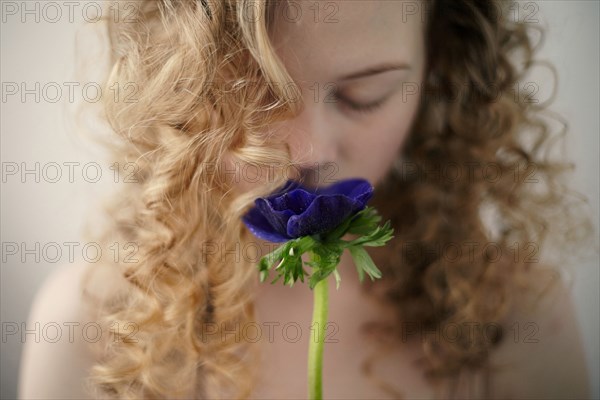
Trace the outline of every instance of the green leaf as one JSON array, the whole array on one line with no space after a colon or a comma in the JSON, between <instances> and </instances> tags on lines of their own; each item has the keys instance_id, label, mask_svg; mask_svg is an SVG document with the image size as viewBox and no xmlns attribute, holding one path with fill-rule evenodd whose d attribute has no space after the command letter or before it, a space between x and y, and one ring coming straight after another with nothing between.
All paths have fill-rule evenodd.
<instances>
[{"instance_id":1,"label":"green leaf","mask_svg":"<svg viewBox=\"0 0 600 400\"><path fill-rule=\"evenodd\" d=\"M370 256L365 249L361 246L353 246L348 248L352 256L356 266L360 269L364 271L372 280L381 278L382 275L380 270L376 267ZM360 279L360 272L359 277Z\"/></svg>"},{"instance_id":2,"label":"green leaf","mask_svg":"<svg viewBox=\"0 0 600 400\"><path fill-rule=\"evenodd\" d=\"M393 230L390 226L390 221L387 221L383 227L379 226L374 229L371 233L346 243L346 246L349 248L353 246L368 246L375 247L382 246L393 237Z\"/></svg>"},{"instance_id":3,"label":"green leaf","mask_svg":"<svg viewBox=\"0 0 600 400\"><path fill-rule=\"evenodd\" d=\"M339 286L341 281L341 277L337 269L337 268L333 270L333 272L336 282L336 290L339 290Z\"/></svg>"},{"instance_id":4,"label":"green leaf","mask_svg":"<svg viewBox=\"0 0 600 400\"><path fill-rule=\"evenodd\" d=\"M315 246L319 244L312 236L305 236L300 238L294 239L286 242L270 253L262 257L259 262L259 277L261 282L265 281L269 275L269 271L275 264L275 270L279 275L270 283L272 284L283 278L283 284L292 286L298 279L304 282L304 277L309 274L302 268L303 263L301 258L304 253L311 250Z\"/></svg>"},{"instance_id":5,"label":"green leaf","mask_svg":"<svg viewBox=\"0 0 600 400\"><path fill-rule=\"evenodd\" d=\"M359 279L359 281L361 284L364 280L365 273L363 268L354 260L354 255L353 258L358 275ZM351 253L352 255L352 252Z\"/></svg>"},{"instance_id":6,"label":"green leaf","mask_svg":"<svg viewBox=\"0 0 600 400\"><path fill-rule=\"evenodd\" d=\"M361 235L366 235L373 231L377 226L381 219L377 212L373 207L367 207L357 214L357 218L353 220L348 229L349 233Z\"/></svg>"},{"instance_id":7,"label":"green leaf","mask_svg":"<svg viewBox=\"0 0 600 400\"><path fill-rule=\"evenodd\" d=\"M282 259L284 254L288 252L290 247L293 243L293 241L288 241L270 253L260 258L259 265L258 265L260 272L261 283L268 277L268 270L272 267L274 263L278 262L279 263Z\"/></svg>"},{"instance_id":8,"label":"green leaf","mask_svg":"<svg viewBox=\"0 0 600 400\"><path fill-rule=\"evenodd\" d=\"M348 248L355 262L360 281L363 282L365 273L373 280L381 277L381 273L374 264L363 246L382 246L393 237L393 231L388 220L383 226L377 226L381 219L374 208L367 207L358 213L348 218L333 231L323 236L319 235L305 236L286 242L270 253L262 257L259 263L259 278L262 283L268 278L270 269L275 269L277 276L271 283L272 284L283 278L283 284L291 286L299 280L304 282L304 276L309 276L308 282L310 289L314 289L315 285L333 273L336 280L336 288L338 288L341 280L337 267L340 262L344 248ZM356 240L346 241L339 239L348 232L360 235ZM310 261L303 262L302 255L309 251L311 255ZM312 270L311 274L304 270L303 264L310 266Z\"/></svg>"},{"instance_id":9,"label":"green leaf","mask_svg":"<svg viewBox=\"0 0 600 400\"><path fill-rule=\"evenodd\" d=\"M340 241L332 243L318 243L312 250L312 255L311 260L306 263L313 268L313 272L309 280L309 286L312 290L316 284L321 280L329 276L336 268L340 261L344 247Z\"/></svg>"},{"instance_id":10,"label":"green leaf","mask_svg":"<svg viewBox=\"0 0 600 400\"><path fill-rule=\"evenodd\" d=\"M259 274L259 278L260 282L264 282L268 276L268 271L266 270L260 270Z\"/></svg>"}]
</instances>

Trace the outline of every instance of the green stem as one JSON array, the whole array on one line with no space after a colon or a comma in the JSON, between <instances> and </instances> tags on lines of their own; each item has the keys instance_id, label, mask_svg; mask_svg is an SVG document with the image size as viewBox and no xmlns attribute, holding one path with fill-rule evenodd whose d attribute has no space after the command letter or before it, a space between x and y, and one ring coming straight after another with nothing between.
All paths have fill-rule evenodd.
<instances>
[{"instance_id":1,"label":"green stem","mask_svg":"<svg viewBox=\"0 0 600 400\"><path fill-rule=\"evenodd\" d=\"M308 388L310 400L322 400L322 371L324 342L326 329L328 308L328 286L327 277L317 283L313 289L314 303L312 324L311 326L316 334L312 336L309 340L308 369Z\"/></svg>"}]
</instances>

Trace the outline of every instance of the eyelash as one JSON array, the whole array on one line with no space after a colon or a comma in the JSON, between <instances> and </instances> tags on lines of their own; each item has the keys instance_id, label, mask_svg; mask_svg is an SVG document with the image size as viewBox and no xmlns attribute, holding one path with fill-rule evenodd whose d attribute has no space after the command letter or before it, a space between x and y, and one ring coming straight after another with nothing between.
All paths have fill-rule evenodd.
<instances>
[{"instance_id":1,"label":"eyelash","mask_svg":"<svg viewBox=\"0 0 600 400\"><path fill-rule=\"evenodd\" d=\"M384 103L385 99L380 100L380 101L365 105L360 105L353 102L336 92L332 93L337 100L343 102L351 111L359 113L368 113L373 112L380 108Z\"/></svg>"}]
</instances>

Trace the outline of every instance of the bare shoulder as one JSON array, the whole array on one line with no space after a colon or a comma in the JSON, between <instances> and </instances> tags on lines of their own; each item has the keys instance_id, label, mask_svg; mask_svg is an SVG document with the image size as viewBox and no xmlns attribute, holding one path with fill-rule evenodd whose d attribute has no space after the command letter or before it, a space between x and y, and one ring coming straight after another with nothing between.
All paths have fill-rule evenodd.
<instances>
[{"instance_id":1,"label":"bare shoulder","mask_svg":"<svg viewBox=\"0 0 600 400\"><path fill-rule=\"evenodd\" d=\"M493 391L494 397L508 399L531 399L535 398L554 399L574 398L581 399L590 397L587 370L579 325L573 304L570 284L557 272L549 269L542 269L539 273L531 289L526 292L515 295L516 304L506 321L506 329L502 343L491 355L492 366L496 369L492 376Z\"/></svg>"},{"instance_id":2,"label":"bare shoulder","mask_svg":"<svg viewBox=\"0 0 600 400\"><path fill-rule=\"evenodd\" d=\"M94 319L94 315L84 298L84 290L91 288L110 287L106 273L96 274L89 274L96 265L90 264L67 264L59 267L46 279L37 293L31 306L26 326L30 331L34 330L36 334L27 336L24 342L20 369L18 391L19 398L26 399L60 398L65 399L92 399L84 387L84 379L95 360L91 346L107 334ZM94 282L86 280L93 277Z\"/></svg>"}]
</instances>

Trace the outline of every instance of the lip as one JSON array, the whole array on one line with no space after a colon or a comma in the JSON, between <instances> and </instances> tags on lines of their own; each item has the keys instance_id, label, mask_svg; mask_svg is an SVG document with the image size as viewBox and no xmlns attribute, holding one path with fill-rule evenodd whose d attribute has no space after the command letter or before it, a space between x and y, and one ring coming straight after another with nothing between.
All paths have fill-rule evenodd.
<instances>
[{"instance_id":1,"label":"lip","mask_svg":"<svg viewBox=\"0 0 600 400\"><path fill-rule=\"evenodd\" d=\"M321 174L317 171L311 168L306 169L301 169L298 179L295 180L306 188L313 191L320 187L327 186L319 179Z\"/></svg>"},{"instance_id":2,"label":"lip","mask_svg":"<svg viewBox=\"0 0 600 400\"><path fill-rule=\"evenodd\" d=\"M319 162L300 164L296 169L295 167L296 172L292 178L303 186L312 190L324 187L345 179L345 177L337 175L340 170L338 164L332 161L327 162Z\"/></svg>"}]
</instances>

